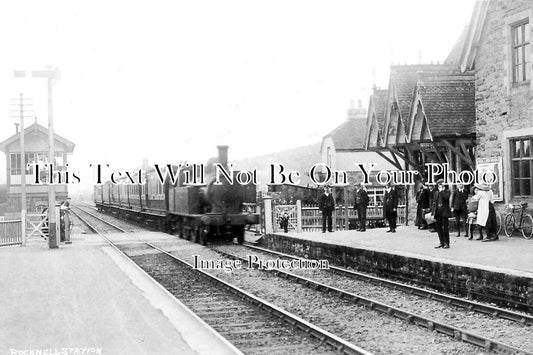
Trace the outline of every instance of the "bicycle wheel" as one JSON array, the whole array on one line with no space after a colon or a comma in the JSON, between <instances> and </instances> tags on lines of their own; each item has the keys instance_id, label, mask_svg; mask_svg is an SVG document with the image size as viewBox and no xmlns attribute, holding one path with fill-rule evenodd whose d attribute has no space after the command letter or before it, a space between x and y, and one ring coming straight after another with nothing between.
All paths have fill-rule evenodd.
<instances>
[{"instance_id":1,"label":"bicycle wheel","mask_svg":"<svg viewBox=\"0 0 533 355\"><path fill-rule=\"evenodd\" d=\"M521 230L522 234L525 239L531 239L533 236L533 220L532 216L528 214L524 214L523 217L522 221Z\"/></svg>"},{"instance_id":2,"label":"bicycle wheel","mask_svg":"<svg viewBox=\"0 0 533 355\"><path fill-rule=\"evenodd\" d=\"M504 229L506 237L511 237L514 231L515 227L515 216L512 214L508 214L505 219Z\"/></svg>"},{"instance_id":3,"label":"bicycle wheel","mask_svg":"<svg viewBox=\"0 0 533 355\"><path fill-rule=\"evenodd\" d=\"M498 213L496 213L497 230L496 235L499 236L502 229L502 218L500 214Z\"/></svg>"}]
</instances>

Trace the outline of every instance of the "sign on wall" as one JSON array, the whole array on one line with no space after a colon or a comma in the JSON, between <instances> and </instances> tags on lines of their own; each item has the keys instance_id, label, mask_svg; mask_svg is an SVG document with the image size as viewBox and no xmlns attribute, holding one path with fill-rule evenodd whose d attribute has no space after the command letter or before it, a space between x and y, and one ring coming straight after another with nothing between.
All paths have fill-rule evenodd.
<instances>
[{"instance_id":1,"label":"sign on wall","mask_svg":"<svg viewBox=\"0 0 533 355\"><path fill-rule=\"evenodd\" d=\"M502 157L491 157L489 158L476 158L476 168L480 170L492 171L496 174L497 178L497 182L492 185L492 189L494 196L494 201L503 201L503 180Z\"/></svg>"}]
</instances>

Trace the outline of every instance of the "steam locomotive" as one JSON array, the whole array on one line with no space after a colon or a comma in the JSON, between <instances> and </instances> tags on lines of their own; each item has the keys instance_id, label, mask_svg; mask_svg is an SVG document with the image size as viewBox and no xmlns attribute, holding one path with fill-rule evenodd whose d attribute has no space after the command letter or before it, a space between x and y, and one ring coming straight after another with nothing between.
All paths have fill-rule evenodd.
<instances>
[{"instance_id":1,"label":"steam locomotive","mask_svg":"<svg viewBox=\"0 0 533 355\"><path fill-rule=\"evenodd\" d=\"M117 184L109 183L95 185L94 192L95 205L100 211L113 214L120 218L137 221L179 236L205 245L210 240L236 237L239 243L244 242L244 233L246 225L259 223L259 214L248 211L243 211L245 204L256 204L256 186L252 184L244 185L229 182L226 178L219 178L220 184L216 184L214 166L216 162L227 170L228 156L228 146L218 146L218 158L210 159L206 165L205 177L206 185L185 186L184 174L193 172L186 169L180 170L177 180L173 185L168 173L162 185L155 169L144 172L146 181L143 185L121 183L120 179Z\"/></svg>"}]
</instances>

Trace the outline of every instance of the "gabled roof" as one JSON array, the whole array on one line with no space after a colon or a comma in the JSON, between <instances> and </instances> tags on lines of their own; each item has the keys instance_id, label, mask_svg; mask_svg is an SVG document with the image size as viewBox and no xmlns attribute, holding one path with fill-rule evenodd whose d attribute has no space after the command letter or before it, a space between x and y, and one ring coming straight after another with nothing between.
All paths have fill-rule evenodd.
<instances>
[{"instance_id":1,"label":"gabled roof","mask_svg":"<svg viewBox=\"0 0 533 355\"><path fill-rule=\"evenodd\" d=\"M384 126L383 131L384 145L392 146L406 142L425 140L432 140L436 137L457 136L463 136L475 133L475 94L474 73L470 71L462 73L456 65L438 64L414 65L395 66L391 68L391 73L387 101L376 107L385 110ZM371 114L377 110L373 107L376 101L376 96L372 95L370 102L367 131L365 137L365 149L378 146L377 138L373 129L379 122L373 122Z\"/></svg>"},{"instance_id":2,"label":"gabled roof","mask_svg":"<svg viewBox=\"0 0 533 355\"><path fill-rule=\"evenodd\" d=\"M365 149L379 147L383 144L383 131L386 117L388 99L389 95L388 90L381 90L374 88L373 94L370 96L369 103L369 108L367 116L367 127L365 137Z\"/></svg>"},{"instance_id":3,"label":"gabled roof","mask_svg":"<svg viewBox=\"0 0 533 355\"><path fill-rule=\"evenodd\" d=\"M439 64L418 64L414 65L397 65L391 67L389 86L389 100L387 104L387 109L384 134L386 145L409 142L409 128L412 123L408 120L411 116L411 110L416 92L416 86L420 77L420 73L430 73L434 74L447 73L456 69L456 66ZM391 111L397 106L398 112L398 117Z\"/></svg>"},{"instance_id":4,"label":"gabled roof","mask_svg":"<svg viewBox=\"0 0 533 355\"><path fill-rule=\"evenodd\" d=\"M25 136L33 132L38 132L48 136L48 130L44 127L35 122L35 123L29 126L24 129L24 134ZM67 153L71 153L73 151L75 144L72 142L54 132L55 139L65 145ZM17 133L0 143L0 150L6 152L7 146L20 139L20 135L21 134Z\"/></svg>"},{"instance_id":5,"label":"gabled roof","mask_svg":"<svg viewBox=\"0 0 533 355\"><path fill-rule=\"evenodd\" d=\"M475 59L483 27L487 13L490 1L486 0L478 0L475 5L473 13L471 18L459 61L460 68L462 72L473 69Z\"/></svg>"}]
</instances>

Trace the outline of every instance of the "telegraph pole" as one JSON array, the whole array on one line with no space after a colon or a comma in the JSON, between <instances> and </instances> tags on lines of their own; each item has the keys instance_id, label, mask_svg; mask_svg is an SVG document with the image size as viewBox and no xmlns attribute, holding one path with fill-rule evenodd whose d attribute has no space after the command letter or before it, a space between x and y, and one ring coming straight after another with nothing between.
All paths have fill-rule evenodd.
<instances>
[{"instance_id":1,"label":"telegraph pole","mask_svg":"<svg viewBox=\"0 0 533 355\"><path fill-rule=\"evenodd\" d=\"M54 141L55 137L53 128L52 87L54 79L59 79L60 73L58 69L39 71L32 71L31 76L35 78L47 78L48 96L48 131L49 153L49 167L51 168L55 160L55 150ZM49 248L58 248L58 236L56 232L57 225L56 220L56 208L55 210L56 201L54 181L48 181L48 206ZM25 71L15 71L15 77L25 77ZM53 178L53 174L49 174L49 177Z\"/></svg>"},{"instance_id":2,"label":"telegraph pole","mask_svg":"<svg viewBox=\"0 0 533 355\"><path fill-rule=\"evenodd\" d=\"M25 155L25 134L24 136L25 125L24 121L25 117L26 106L31 106L31 103L26 103L26 100L21 92L18 99L11 99L14 100L18 100L18 108L11 112L17 112L17 115L11 117L16 117L20 122L15 123L17 135L19 133L20 165L21 170L20 175L21 215L21 246L26 246L26 226L27 206L26 183L26 165L27 163ZM12 106L16 106L14 102Z\"/></svg>"},{"instance_id":3,"label":"telegraph pole","mask_svg":"<svg viewBox=\"0 0 533 355\"><path fill-rule=\"evenodd\" d=\"M25 150L24 131L25 127L24 122L24 112L23 95L24 94L20 93L20 103L19 107L20 111L20 143L21 165L21 225L21 238L23 248L26 244L26 212L27 208L26 193L26 167Z\"/></svg>"}]
</instances>

